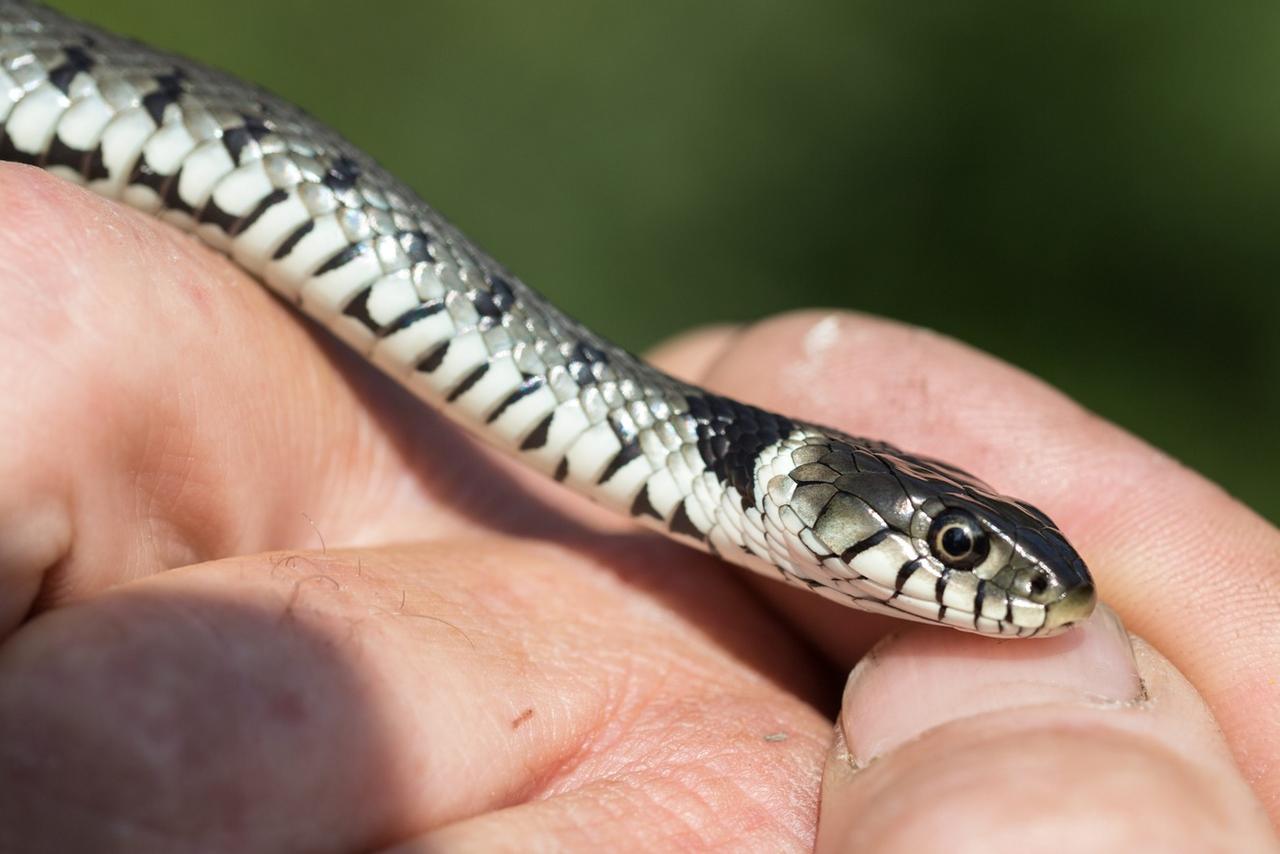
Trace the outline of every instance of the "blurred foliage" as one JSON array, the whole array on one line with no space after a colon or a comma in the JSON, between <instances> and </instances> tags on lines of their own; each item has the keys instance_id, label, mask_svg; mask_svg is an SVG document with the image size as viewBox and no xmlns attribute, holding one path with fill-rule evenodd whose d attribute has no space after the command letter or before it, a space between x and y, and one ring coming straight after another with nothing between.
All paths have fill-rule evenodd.
<instances>
[{"instance_id":1,"label":"blurred foliage","mask_svg":"<svg viewBox=\"0 0 1280 854\"><path fill-rule=\"evenodd\" d=\"M172 3L168 0L63 0L55 5L116 29L236 71L297 101L365 147L514 270L592 326L635 349L696 323L753 318L800 305L845 305L937 328L1017 363L1219 481L1273 520L1280 519L1280 239L1280 4L1243 0L1230 13L1186 0L1039 2L992 0L947 4L821 0L728 3L447 0Z\"/></svg>"}]
</instances>

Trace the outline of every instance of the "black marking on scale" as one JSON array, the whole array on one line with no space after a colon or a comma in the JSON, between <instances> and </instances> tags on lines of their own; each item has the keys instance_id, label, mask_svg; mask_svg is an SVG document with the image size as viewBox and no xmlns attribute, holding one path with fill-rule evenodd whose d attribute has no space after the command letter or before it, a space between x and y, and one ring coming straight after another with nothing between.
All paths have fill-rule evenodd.
<instances>
[{"instance_id":1,"label":"black marking on scale","mask_svg":"<svg viewBox=\"0 0 1280 854\"><path fill-rule=\"evenodd\" d=\"M110 177L106 171L106 165L102 159L102 146L95 146L92 150L74 149L55 133L54 138L49 144L49 151L46 151L44 165L51 166L66 166L77 171L85 181L100 181L100 179Z\"/></svg>"},{"instance_id":2,"label":"black marking on scale","mask_svg":"<svg viewBox=\"0 0 1280 854\"><path fill-rule=\"evenodd\" d=\"M602 485L611 479L622 468L641 455L641 449L638 438L634 433L623 429L616 421L610 418L609 424L622 447L609 463L598 479L598 485Z\"/></svg>"},{"instance_id":3,"label":"black marking on scale","mask_svg":"<svg viewBox=\"0 0 1280 854\"><path fill-rule=\"evenodd\" d=\"M422 358L417 364L417 370L428 373L434 372L442 363L449 349L452 339L447 339L437 345Z\"/></svg>"},{"instance_id":4,"label":"black marking on scale","mask_svg":"<svg viewBox=\"0 0 1280 854\"><path fill-rule=\"evenodd\" d=\"M979 579L975 593L973 617L973 627L977 629L979 620L983 615L983 605L986 594L986 589L987 581L983 579Z\"/></svg>"},{"instance_id":5,"label":"black marking on scale","mask_svg":"<svg viewBox=\"0 0 1280 854\"><path fill-rule=\"evenodd\" d=\"M547 441L551 424L555 414L554 410L548 413L522 442L520 446L520 451L527 451L539 449L545 445Z\"/></svg>"},{"instance_id":6,"label":"black marking on scale","mask_svg":"<svg viewBox=\"0 0 1280 854\"><path fill-rule=\"evenodd\" d=\"M81 47L73 46L63 47L64 62L48 72L48 81L65 95L69 95L70 86L74 79L79 73L91 70L96 63Z\"/></svg>"},{"instance_id":7,"label":"black marking on scale","mask_svg":"<svg viewBox=\"0 0 1280 854\"><path fill-rule=\"evenodd\" d=\"M343 310L343 314L356 320L374 333L379 332L379 325L369 312L368 303L373 287L371 284L359 292L351 299Z\"/></svg>"},{"instance_id":8,"label":"black marking on scale","mask_svg":"<svg viewBox=\"0 0 1280 854\"><path fill-rule=\"evenodd\" d=\"M251 142L257 142L272 132L257 116L241 114L243 124L223 130L221 141L231 157L233 162L239 165L244 148Z\"/></svg>"},{"instance_id":9,"label":"black marking on scale","mask_svg":"<svg viewBox=\"0 0 1280 854\"><path fill-rule=\"evenodd\" d=\"M490 366L490 362L485 361L470 372L449 394L446 399L450 403L454 402L472 388L487 372Z\"/></svg>"},{"instance_id":10,"label":"black marking on scale","mask_svg":"<svg viewBox=\"0 0 1280 854\"><path fill-rule=\"evenodd\" d=\"M142 99L142 105L147 111L155 124L159 126L163 124L165 111L169 105L177 103L184 90L185 73L179 68L175 68L171 73L155 77L156 88Z\"/></svg>"},{"instance_id":11,"label":"black marking on scale","mask_svg":"<svg viewBox=\"0 0 1280 854\"><path fill-rule=\"evenodd\" d=\"M944 567L935 585L935 600L939 605L938 620L942 621L947 611L947 607L943 602L945 591L949 582L953 570L949 567Z\"/></svg>"},{"instance_id":12,"label":"black marking on scale","mask_svg":"<svg viewBox=\"0 0 1280 854\"><path fill-rule=\"evenodd\" d=\"M411 263L432 263L436 260L432 246L433 238L421 231L415 230L398 232L397 238L402 249Z\"/></svg>"},{"instance_id":13,"label":"black marking on scale","mask_svg":"<svg viewBox=\"0 0 1280 854\"><path fill-rule=\"evenodd\" d=\"M681 501L678 505L669 525L669 529L674 533L684 535L705 542L706 538L705 534L696 527L688 514L685 501Z\"/></svg>"},{"instance_id":14,"label":"black marking on scale","mask_svg":"<svg viewBox=\"0 0 1280 854\"><path fill-rule=\"evenodd\" d=\"M886 527L878 530L862 540L849 547L840 555L840 559L846 564L850 563L860 554L882 543L892 533L890 528Z\"/></svg>"},{"instance_id":15,"label":"black marking on scale","mask_svg":"<svg viewBox=\"0 0 1280 854\"><path fill-rule=\"evenodd\" d=\"M350 243L332 256L316 269L313 275L318 277L337 269L348 263L367 250L371 250L371 245L367 242Z\"/></svg>"},{"instance_id":16,"label":"black marking on scale","mask_svg":"<svg viewBox=\"0 0 1280 854\"><path fill-rule=\"evenodd\" d=\"M165 195L168 183L174 176L162 174L152 167L143 153L136 161L127 181L131 185L139 185L151 188L163 199Z\"/></svg>"},{"instance_id":17,"label":"black marking on scale","mask_svg":"<svg viewBox=\"0 0 1280 854\"><path fill-rule=\"evenodd\" d=\"M894 591L892 598L896 598L902 591L905 585L914 573L923 566L927 565L928 559L924 557L918 557L904 563L900 568L895 580Z\"/></svg>"},{"instance_id":18,"label":"black marking on scale","mask_svg":"<svg viewBox=\"0 0 1280 854\"><path fill-rule=\"evenodd\" d=\"M531 374L523 373L523 382L502 401L486 418L486 424L491 423L498 419L510 406L542 387L545 381L542 376Z\"/></svg>"},{"instance_id":19,"label":"black marking on scale","mask_svg":"<svg viewBox=\"0 0 1280 854\"><path fill-rule=\"evenodd\" d=\"M659 521L663 521L663 517L653 505L649 496L649 484L646 482L636 497L630 509L630 514L634 517L638 517L643 515L651 517Z\"/></svg>"},{"instance_id":20,"label":"black marking on scale","mask_svg":"<svg viewBox=\"0 0 1280 854\"><path fill-rule=\"evenodd\" d=\"M200 210L196 220L202 223L214 224L229 236L240 218L221 209L211 196L204 206Z\"/></svg>"},{"instance_id":21,"label":"black marking on scale","mask_svg":"<svg viewBox=\"0 0 1280 854\"><path fill-rule=\"evenodd\" d=\"M252 227L268 209L279 203L286 201L288 197L288 192L282 189L275 189L261 200L249 213L242 217L228 234L233 237Z\"/></svg>"},{"instance_id":22,"label":"black marking on scale","mask_svg":"<svg viewBox=\"0 0 1280 854\"><path fill-rule=\"evenodd\" d=\"M163 203L168 209L194 215L194 209L182 197L179 190L183 171L181 167L171 178L165 186L163 197Z\"/></svg>"},{"instance_id":23,"label":"black marking on scale","mask_svg":"<svg viewBox=\"0 0 1280 854\"><path fill-rule=\"evenodd\" d=\"M327 186L336 192L343 192L354 187L357 179L361 173L361 169L358 163L346 156L340 156L333 160L328 169L321 180Z\"/></svg>"},{"instance_id":24,"label":"black marking on scale","mask_svg":"<svg viewBox=\"0 0 1280 854\"><path fill-rule=\"evenodd\" d=\"M953 569L949 567L944 567L935 584L935 599L940 603L943 601L944 595L950 579Z\"/></svg>"},{"instance_id":25,"label":"black marking on scale","mask_svg":"<svg viewBox=\"0 0 1280 854\"><path fill-rule=\"evenodd\" d=\"M641 449L638 441L634 439L622 446L621 450L616 454L602 473L597 481L598 485L602 485L609 481L620 470L630 462L641 455Z\"/></svg>"},{"instance_id":26,"label":"black marking on scale","mask_svg":"<svg viewBox=\"0 0 1280 854\"><path fill-rule=\"evenodd\" d=\"M437 300L416 306L403 314L385 328L381 334L383 338L392 335L407 328L420 320L440 312L445 308L443 300Z\"/></svg>"},{"instance_id":27,"label":"black marking on scale","mask_svg":"<svg viewBox=\"0 0 1280 854\"><path fill-rule=\"evenodd\" d=\"M501 276L494 275L489 277L490 285L490 296L498 310L505 313L511 309L515 302L515 296L511 285Z\"/></svg>"},{"instance_id":28,"label":"black marking on scale","mask_svg":"<svg viewBox=\"0 0 1280 854\"><path fill-rule=\"evenodd\" d=\"M86 168L90 153L89 151L74 148L66 143L56 132L43 158L42 166L64 166L87 178Z\"/></svg>"},{"instance_id":29,"label":"black marking on scale","mask_svg":"<svg viewBox=\"0 0 1280 854\"><path fill-rule=\"evenodd\" d=\"M575 344L567 356L567 368L571 376L579 386L594 385L598 381L593 369L594 364L607 364L609 360L606 353L586 342L579 340Z\"/></svg>"},{"instance_id":30,"label":"black marking on scale","mask_svg":"<svg viewBox=\"0 0 1280 854\"><path fill-rule=\"evenodd\" d=\"M86 164L84 174L88 181L105 180L111 176L105 165L105 156L101 144L98 144L91 152Z\"/></svg>"},{"instance_id":31,"label":"black marking on scale","mask_svg":"<svg viewBox=\"0 0 1280 854\"><path fill-rule=\"evenodd\" d=\"M556 482L564 482L568 475L569 467L567 456L560 460L554 473L553 477Z\"/></svg>"},{"instance_id":32,"label":"black marking on scale","mask_svg":"<svg viewBox=\"0 0 1280 854\"><path fill-rule=\"evenodd\" d=\"M6 131L0 130L0 159L29 165L38 166L42 155L42 152L32 153L18 149Z\"/></svg>"},{"instance_id":33,"label":"black marking on scale","mask_svg":"<svg viewBox=\"0 0 1280 854\"><path fill-rule=\"evenodd\" d=\"M476 310L481 316L497 320L501 319L503 312L499 307L489 292L481 289L477 289L472 296L472 303Z\"/></svg>"},{"instance_id":34,"label":"black marking on scale","mask_svg":"<svg viewBox=\"0 0 1280 854\"><path fill-rule=\"evenodd\" d=\"M272 257L272 261L279 261L285 258L306 235L310 233L315 226L315 220L309 219L300 226L277 248Z\"/></svg>"}]
</instances>

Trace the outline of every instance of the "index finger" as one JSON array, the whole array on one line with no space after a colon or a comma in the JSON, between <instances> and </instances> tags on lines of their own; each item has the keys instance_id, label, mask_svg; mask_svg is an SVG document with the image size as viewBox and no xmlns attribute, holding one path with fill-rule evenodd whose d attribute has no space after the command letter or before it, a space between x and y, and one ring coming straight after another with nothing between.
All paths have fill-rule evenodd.
<instances>
[{"instance_id":1,"label":"index finger","mask_svg":"<svg viewBox=\"0 0 1280 854\"><path fill-rule=\"evenodd\" d=\"M1131 435L1093 415L1041 381L987 355L925 330L847 313L788 314L725 339L717 357L708 360L703 379L714 388L764 406L948 460L979 475L1000 490L1035 503L1057 521L1093 569L1102 598L1188 677L1211 706L1246 776L1276 822L1280 815L1280 682L1269 665L1280 657L1280 537L1275 528L1211 483ZM780 589L769 594L834 657L848 664L885 625Z\"/></svg>"}]
</instances>

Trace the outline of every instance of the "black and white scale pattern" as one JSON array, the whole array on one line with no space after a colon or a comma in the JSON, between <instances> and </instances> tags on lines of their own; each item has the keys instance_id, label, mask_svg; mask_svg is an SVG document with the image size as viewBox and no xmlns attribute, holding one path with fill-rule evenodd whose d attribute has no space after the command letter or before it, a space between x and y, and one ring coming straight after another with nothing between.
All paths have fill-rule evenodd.
<instances>
[{"instance_id":1,"label":"black and white scale pattern","mask_svg":"<svg viewBox=\"0 0 1280 854\"><path fill-rule=\"evenodd\" d=\"M674 380L579 325L483 253L399 181L332 131L280 99L216 71L109 34L22 0L0 0L0 158L43 168L182 228L231 258L417 394L474 433L579 492L721 556L854 607L981 632L1022 636L1054 632L1089 613L1093 594L1084 565L1043 513L1003 497L951 466L910 456L890 446L790 420ZM938 512L955 506L971 510L991 538L991 556L971 570L951 570L931 554L925 535Z\"/></svg>"}]
</instances>

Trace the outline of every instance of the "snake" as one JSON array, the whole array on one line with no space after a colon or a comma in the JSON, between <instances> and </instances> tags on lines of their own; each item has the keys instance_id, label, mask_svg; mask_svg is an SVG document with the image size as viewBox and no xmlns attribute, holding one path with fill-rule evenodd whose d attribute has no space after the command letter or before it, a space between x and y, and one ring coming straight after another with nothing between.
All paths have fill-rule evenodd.
<instances>
[{"instance_id":1,"label":"snake","mask_svg":"<svg viewBox=\"0 0 1280 854\"><path fill-rule=\"evenodd\" d=\"M75 20L29 0L0 0L0 160L32 165L177 227L218 251L447 418L532 469L671 538L854 609L1011 639L1055 635L1086 619L1095 606L1095 587L1085 563L1052 519L1032 505L1005 495L953 464L756 407L674 378L583 326L494 260L375 160L296 106L236 77Z\"/></svg>"}]
</instances>

